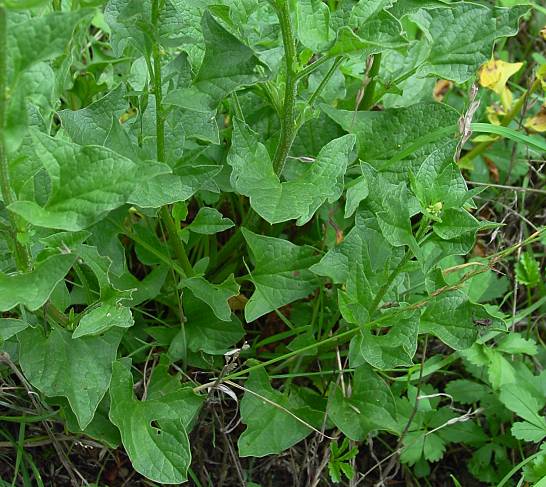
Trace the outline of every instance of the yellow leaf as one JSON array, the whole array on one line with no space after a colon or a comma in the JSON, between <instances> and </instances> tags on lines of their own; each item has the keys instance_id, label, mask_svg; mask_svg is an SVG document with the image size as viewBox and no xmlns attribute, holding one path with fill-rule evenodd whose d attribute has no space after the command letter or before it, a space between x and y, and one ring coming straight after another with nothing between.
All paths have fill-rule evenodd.
<instances>
[{"instance_id":1,"label":"yellow leaf","mask_svg":"<svg viewBox=\"0 0 546 487\"><path fill-rule=\"evenodd\" d=\"M492 59L484 64L480 70L479 77L479 81L482 86L492 90L500 96L503 107L507 110L509 109L512 103L512 94L506 86L508 79L520 70L524 63L510 63L499 60Z\"/></svg>"},{"instance_id":2,"label":"yellow leaf","mask_svg":"<svg viewBox=\"0 0 546 487\"><path fill-rule=\"evenodd\" d=\"M525 127L530 130L536 132L546 132L546 106L543 106L537 115L528 118L525 123Z\"/></svg>"},{"instance_id":3,"label":"yellow leaf","mask_svg":"<svg viewBox=\"0 0 546 487\"><path fill-rule=\"evenodd\" d=\"M486 110L487 117L490 123L494 125L501 125L501 118L505 116L507 112L503 108L496 104L487 107Z\"/></svg>"}]
</instances>

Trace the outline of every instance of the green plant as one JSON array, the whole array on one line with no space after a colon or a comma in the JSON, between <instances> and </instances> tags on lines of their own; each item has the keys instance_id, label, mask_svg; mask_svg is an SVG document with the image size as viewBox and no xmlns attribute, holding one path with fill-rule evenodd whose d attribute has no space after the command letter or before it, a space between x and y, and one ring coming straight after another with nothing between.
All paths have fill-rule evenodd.
<instances>
[{"instance_id":1,"label":"green plant","mask_svg":"<svg viewBox=\"0 0 546 487\"><path fill-rule=\"evenodd\" d=\"M545 233L540 229L480 259L468 259L478 236L500 227L479 217L475 201L481 190L468 190L457 160L473 131L490 138L463 156L469 162L499 140L511 141L539 158L546 150L543 137L523 133L513 122L524 101L498 125L471 120L477 108L471 86L481 65L488 60L495 44L517 34L520 17L531 15L527 6L507 8L463 2L272 0L125 0L64 2L0 1L0 154L1 212L0 335L3 361L40 393L43 409L61 418L67 430L89 436L112 448L123 446L136 472L157 483L185 483L191 463L190 433L198 423L208 397L241 393L240 416L245 428L237 440L240 458L278 454L310 436L343 435L342 443L331 442L330 477L337 482L357 474L348 463L359 449L348 445L380 435L387 449L385 476L392 474L395 461L412 467L412 475L425 478L450 444L465 445L473 451L468 470L484 482L497 483L513 467L507 451L544 439L546 424L541 413L546 397L527 358L538 354L536 340L510 330L511 321L494 302L506 293L506 282L494 274L498 266L524 250L516 265L517 280L527 287L530 312L545 305L532 289L543 291L542 278L531 248ZM454 82L459 93L452 105L431 101L435 78ZM464 377L438 384L427 379L461 373ZM455 403L471 405L469 411L457 409ZM521 357L514 366L506 356Z\"/></svg>"}]
</instances>

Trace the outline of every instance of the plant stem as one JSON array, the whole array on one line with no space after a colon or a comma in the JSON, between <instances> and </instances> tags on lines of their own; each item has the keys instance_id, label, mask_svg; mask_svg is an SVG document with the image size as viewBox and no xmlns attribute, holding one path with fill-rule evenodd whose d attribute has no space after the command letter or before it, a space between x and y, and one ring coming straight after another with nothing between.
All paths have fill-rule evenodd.
<instances>
[{"instance_id":1,"label":"plant stem","mask_svg":"<svg viewBox=\"0 0 546 487\"><path fill-rule=\"evenodd\" d=\"M373 62L368 76L370 81L366 87L364 94L361 105L361 110L368 110L372 108L374 104L374 98L375 90L377 83L376 79L379 72L381 61L381 53L379 53L374 55Z\"/></svg>"},{"instance_id":2,"label":"plant stem","mask_svg":"<svg viewBox=\"0 0 546 487\"><path fill-rule=\"evenodd\" d=\"M7 13L5 7L0 6L0 187L3 201L6 208L16 200L11 186L9 170L5 145L4 132L6 113L6 101L7 81L6 77L7 69ZM18 269L25 271L30 270L32 266L30 254L27 248L19 242L17 238L19 227L16 217L8 210L10 226L10 232L15 250L15 256Z\"/></svg>"},{"instance_id":3,"label":"plant stem","mask_svg":"<svg viewBox=\"0 0 546 487\"><path fill-rule=\"evenodd\" d=\"M277 0L276 5L276 10L280 23L284 47L286 66L286 71L285 92L281 124L281 128L280 139L273 160L273 168L277 175L282 174L286 160L296 134L295 113L295 108L297 84L297 79L295 68L297 57L295 41L290 15L289 0Z\"/></svg>"},{"instance_id":4,"label":"plant stem","mask_svg":"<svg viewBox=\"0 0 546 487\"><path fill-rule=\"evenodd\" d=\"M154 90L156 117L156 157L159 162L165 162L165 116L162 103L162 86L161 57L159 41L155 38L152 46ZM189 260L183 244L178 234L178 228L167 207L161 207L161 218L165 226L179 263L187 277L193 276L193 269ZM152 23L154 27L154 32L157 37L158 33L159 9L160 0L153 0L152 7Z\"/></svg>"},{"instance_id":5,"label":"plant stem","mask_svg":"<svg viewBox=\"0 0 546 487\"><path fill-rule=\"evenodd\" d=\"M311 74L315 71L323 64L332 58L330 57L332 56L325 55L313 63L307 66L296 74L296 80L299 80L304 78Z\"/></svg>"},{"instance_id":6,"label":"plant stem","mask_svg":"<svg viewBox=\"0 0 546 487\"><path fill-rule=\"evenodd\" d=\"M540 85L540 81L537 77L525 94L520 97L511 110L503 119L500 126L507 127L520 112L530 95L536 91ZM459 167L465 168L472 167L472 161L478 156L485 152L496 140L492 140L490 141L482 142L477 145L461 158L458 163Z\"/></svg>"},{"instance_id":7,"label":"plant stem","mask_svg":"<svg viewBox=\"0 0 546 487\"><path fill-rule=\"evenodd\" d=\"M307 102L308 106L312 106L318 98L334 74L337 69L341 64L344 60L342 56L340 56L335 59L335 61L325 76Z\"/></svg>"}]
</instances>

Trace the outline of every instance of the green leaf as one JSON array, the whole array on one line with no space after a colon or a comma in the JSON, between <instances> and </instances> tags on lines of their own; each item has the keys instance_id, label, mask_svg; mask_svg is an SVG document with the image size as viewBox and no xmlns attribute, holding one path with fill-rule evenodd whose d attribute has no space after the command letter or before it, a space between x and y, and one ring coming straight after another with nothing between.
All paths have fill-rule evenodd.
<instances>
[{"instance_id":1,"label":"green leaf","mask_svg":"<svg viewBox=\"0 0 546 487\"><path fill-rule=\"evenodd\" d=\"M218 319L207 305L192 295L191 292L185 292L183 298L183 307L185 316L187 320L185 327L186 338L189 350L196 352L201 351L210 354L223 354L231 348L244 337L245 333L238 318L232 313L230 321L223 321Z\"/></svg>"},{"instance_id":2,"label":"green leaf","mask_svg":"<svg viewBox=\"0 0 546 487\"><path fill-rule=\"evenodd\" d=\"M242 232L248 246L254 257L255 267L251 274L251 279L256 289L245 307L245 318L247 322L251 322L272 311L292 302L305 297L314 291L319 284L318 279L307 269L319 260L314 249L307 246L297 246L286 240L258 235L248 230L243 228Z\"/></svg>"},{"instance_id":3,"label":"green leaf","mask_svg":"<svg viewBox=\"0 0 546 487\"><path fill-rule=\"evenodd\" d=\"M484 6L467 2L463 2L448 8L422 9L410 17L425 31L429 52L426 62L418 70L419 75L433 76L451 80L461 84L473 77L480 66L490 58L495 39L516 35L519 17L527 11L527 7L517 7L512 10L506 9L494 9Z\"/></svg>"},{"instance_id":4,"label":"green leaf","mask_svg":"<svg viewBox=\"0 0 546 487\"><path fill-rule=\"evenodd\" d=\"M473 321L473 306L468 302L464 293L460 291L453 291L439 296L430 301L421 317L420 328L421 333L430 333L437 337L453 349L458 350L466 349L472 346L477 336L477 328Z\"/></svg>"},{"instance_id":5,"label":"green leaf","mask_svg":"<svg viewBox=\"0 0 546 487\"><path fill-rule=\"evenodd\" d=\"M74 263L77 256L74 254L58 254L53 255L42 261L36 264L34 270L26 273L5 274L0 271L0 311L7 311L19 305L23 305L32 311L36 310L45 304L58 283L62 281Z\"/></svg>"},{"instance_id":6,"label":"green leaf","mask_svg":"<svg viewBox=\"0 0 546 487\"><path fill-rule=\"evenodd\" d=\"M182 109L182 118L187 119L188 123L184 124L187 138L193 137L216 144L220 143L218 125L216 119L216 111L215 101L209 95L198 90L195 86L190 87L181 88L170 91L163 100L165 105L171 105Z\"/></svg>"},{"instance_id":7,"label":"green leaf","mask_svg":"<svg viewBox=\"0 0 546 487\"><path fill-rule=\"evenodd\" d=\"M74 143L81 145L105 145L111 131L114 121L116 122L129 108L129 102L124 98L125 94L124 86L121 84L115 88L108 92L105 96L85 107L79 110L62 110L57 113L61 120L62 126Z\"/></svg>"},{"instance_id":8,"label":"green leaf","mask_svg":"<svg viewBox=\"0 0 546 487\"><path fill-rule=\"evenodd\" d=\"M287 396L273 389L270 384L267 374L262 368L251 372L245 386L246 390L240 405L241 420L247 427L238 440L239 453L240 457L261 457L272 454L278 454L297 443L310 434L312 430L292 415L307 421L311 411L309 407L302 404L293 396ZM321 415L316 415L318 420Z\"/></svg>"},{"instance_id":9,"label":"green leaf","mask_svg":"<svg viewBox=\"0 0 546 487\"><path fill-rule=\"evenodd\" d=\"M334 38L334 32L330 25L330 8L321 0L299 0L296 5L297 7L297 34L300 41L304 46L315 52L321 52L326 50L332 42Z\"/></svg>"},{"instance_id":10,"label":"green leaf","mask_svg":"<svg viewBox=\"0 0 546 487\"><path fill-rule=\"evenodd\" d=\"M369 186L366 178L364 175L358 177L349 184L346 193L346 197L345 212L344 216L346 219L351 217L354 213L358 207L361 201L365 200L368 196L369 192Z\"/></svg>"},{"instance_id":11,"label":"green leaf","mask_svg":"<svg viewBox=\"0 0 546 487\"><path fill-rule=\"evenodd\" d=\"M417 338L419 330L419 312L408 312L400 314L398 310L395 316L390 320L383 322L382 326L390 326L388 333L375 334L367 328L362 328L360 334L354 340L354 344L350 347L355 349L355 353L359 353L363 359L375 368L382 369L391 369L403 366L408 367L414 364L412 360L417 348ZM351 363L354 364L353 359L351 356Z\"/></svg>"},{"instance_id":12,"label":"green leaf","mask_svg":"<svg viewBox=\"0 0 546 487\"><path fill-rule=\"evenodd\" d=\"M207 304L218 318L223 321L231 321L231 310L228 301L231 297L236 296L239 292L239 287L232 273L222 284L215 284L211 283L204 278L198 276L185 279L181 281L181 285L190 289L197 298Z\"/></svg>"},{"instance_id":13,"label":"green leaf","mask_svg":"<svg viewBox=\"0 0 546 487\"><path fill-rule=\"evenodd\" d=\"M498 342L497 346L497 350L505 353L512 354L519 354L536 355L538 351L536 343L533 339L526 339L520 334L515 332L511 332Z\"/></svg>"},{"instance_id":14,"label":"green leaf","mask_svg":"<svg viewBox=\"0 0 546 487\"><path fill-rule=\"evenodd\" d=\"M243 44L219 24L207 10L202 18L202 29L206 46L204 58L198 73L194 81L195 86L203 93L209 95L214 102L218 103L229 94L245 86L252 85L260 81L264 81L268 71L251 49Z\"/></svg>"},{"instance_id":15,"label":"green leaf","mask_svg":"<svg viewBox=\"0 0 546 487\"><path fill-rule=\"evenodd\" d=\"M136 400L133 391L133 381L128 361L118 361L113 363L112 382L110 388L111 405L110 419L120 430L123 445L135 470L154 482L172 484L185 482L191 461L190 445L187 433L188 419L195 415L195 396L191 389L165 390L160 389L144 401Z\"/></svg>"},{"instance_id":16,"label":"green leaf","mask_svg":"<svg viewBox=\"0 0 546 487\"><path fill-rule=\"evenodd\" d=\"M540 426L524 421L520 422L518 421L513 423L511 428L511 432L515 438L525 441L538 443L542 441L546 436L546 421Z\"/></svg>"},{"instance_id":17,"label":"green leaf","mask_svg":"<svg viewBox=\"0 0 546 487\"><path fill-rule=\"evenodd\" d=\"M539 265L531 252L523 252L518 263L516 265L516 278L518 282L530 288L535 287L541 282L541 275Z\"/></svg>"},{"instance_id":18,"label":"green leaf","mask_svg":"<svg viewBox=\"0 0 546 487\"><path fill-rule=\"evenodd\" d=\"M9 339L14 336L18 333L26 329L30 325L25 321L19 319L9 318L0 318L0 347L3 342Z\"/></svg>"},{"instance_id":19,"label":"green leaf","mask_svg":"<svg viewBox=\"0 0 546 487\"><path fill-rule=\"evenodd\" d=\"M474 236L480 227L479 222L469 213L463 209L457 209L451 208L444 211L442 215L442 221L434 224L433 227L434 232L441 238L445 240L449 240L463 237L466 235Z\"/></svg>"},{"instance_id":20,"label":"green leaf","mask_svg":"<svg viewBox=\"0 0 546 487\"><path fill-rule=\"evenodd\" d=\"M376 220L367 217L370 215L357 213L355 225L347 235L341 245L331 250L322 258L320 262L310 268L313 273L330 278L335 284L345 284L344 290L338 291L338 300L345 319L351 322L363 325L368 319L368 312L378 290L387 284L391 272L399 265L404 253L402 249L393 247L384 237ZM349 317L348 311L354 316Z\"/></svg>"},{"instance_id":21,"label":"green leaf","mask_svg":"<svg viewBox=\"0 0 546 487\"><path fill-rule=\"evenodd\" d=\"M545 436L546 434L546 420L537 412L542 409L543 404L539 403L535 397L529 393L527 389L516 383L506 384L502 386L499 396L500 401L510 410L523 419L539 428L543 429Z\"/></svg>"},{"instance_id":22,"label":"green leaf","mask_svg":"<svg viewBox=\"0 0 546 487\"><path fill-rule=\"evenodd\" d=\"M76 26L85 19L90 19L93 10L82 9L71 12L57 12L46 15L31 16L30 12L10 12L8 16L8 38L7 42L8 62L7 73L11 84L16 84L18 75L36 63L56 58L64 53Z\"/></svg>"},{"instance_id":23,"label":"green leaf","mask_svg":"<svg viewBox=\"0 0 546 487\"><path fill-rule=\"evenodd\" d=\"M57 138L53 138L39 132L34 132L33 137L36 153L41 160L48 173L51 183L51 192L47 202L43 207L32 201L18 201L10 205L10 210L20 215L34 225L73 231L81 230L94 224L110 211L126 203L137 186L148 178L169 171L168 167L162 164L152 164L140 165L106 148L97 146L79 146Z\"/></svg>"},{"instance_id":24,"label":"green leaf","mask_svg":"<svg viewBox=\"0 0 546 487\"><path fill-rule=\"evenodd\" d=\"M343 190L343 178L355 140L353 136L349 135L333 140L324 146L313 163L303 171L296 179L281 183L274 171L267 149L257 139L257 135L241 122L236 119L235 123L231 149L228 156L228 164L232 167L231 182L236 191L250 198L251 205L256 212L271 224L297 219L297 225L302 225L308 222L320 206L326 201L332 203L338 200Z\"/></svg>"},{"instance_id":25,"label":"green leaf","mask_svg":"<svg viewBox=\"0 0 546 487\"><path fill-rule=\"evenodd\" d=\"M202 207L195 218L186 228L186 229L198 234L211 235L224 231L235 226L230 218L224 218L220 212L214 208Z\"/></svg>"},{"instance_id":26,"label":"green leaf","mask_svg":"<svg viewBox=\"0 0 546 487\"><path fill-rule=\"evenodd\" d=\"M488 392L487 386L470 380L462 379L450 381L446 386L445 392L451 396L457 402L464 404L472 404L480 400L486 396Z\"/></svg>"},{"instance_id":27,"label":"green leaf","mask_svg":"<svg viewBox=\"0 0 546 487\"><path fill-rule=\"evenodd\" d=\"M385 51L389 49L397 49L405 46L407 41L402 34L402 26L397 18L382 8L388 6L388 2L382 0L374 1L364 0L354 6L348 20L348 25L344 25L339 29L335 43L328 54L334 56L345 54L357 54L367 56Z\"/></svg>"},{"instance_id":28,"label":"green leaf","mask_svg":"<svg viewBox=\"0 0 546 487\"><path fill-rule=\"evenodd\" d=\"M344 397L342 390L339 386L333 385L330 391L327 411L330 419L346 436L355 441L362 441L371 431L384 430L394 432L398 431L395 402L389 387L367 364L357 368L354 375L350 397Z\"/></svg>"},{"instance_id":29,"label":"green leaf","mask_svg":"<svg viewBox=\"0 0 546 487\"><path fill-rule=\"evenodd\" d=\"M74 339L79 337L91 335L95 336L103 333L113 327L126 328L133 326L134 322L130 308L128 308L113 300L101 302L97 307L85 312L80 321L72 336Z\"/></svg>"},{"instance_id":30,"label":"green leaf","mask_svg":"<svg viewBox=\"0 0 546 487\"><path fill-rule=\"evenodd\" d=\"M47 396L62 396L67 398L81 428L85 429L92 419L99 403L108 389L112 371L112 363L115 359L122 334L120 330L112 330L100 336L73 339L71 333L64 329L54 328L46 338L41 329L28 328L18 335L20 346L20 363L25 376L31 384Z\"/></svg>"},{"instance_id":31,"label":"green leaf","mask_svg":"<svg viewBox=\"0 0 546 487\"><path fill-rule=\"evenodd\" d=\"M417 171L414 177L410 176L412 190L419 201L423 212L434 219L441 219L442 210L462 207L467 197L467 185L459 169L453 162L453 157L456 147L456 141L449 141L440 146L426 158Z\"/></svg>"},{"instance_id":32,"label":"green leaf","mask_svg":"<svg viewBox=\"0 0 546 487\"><path fill-rule=\"evenodd\" d=\"M118 429L111 423L108 417L110 406L109 396L105 395L99 405L91 422L82 430L79 425L76 417L72 411L68 402L65 398L61 397L55 398L50 402L61 405L62 413L66 422L66 426L69 431L74 433L83 434L99 441L114 449L119 447L121 440Z\"/></svg>"},{"instance_id":33,"label":"green leaf","mask_svg":"<svg viewBox=\"0 0 546 487\"><path fill-rule=\"evenodd\" d=\"M440 135L434 140L426 142L424 138L437 131L439 127L444 127L455 124L460 116L457 111L446 105L435 103L420 103L404 108L396 108L379 111L352 111L335 109L326 105L321 106L322 110L346 131L355 134L357 138L358 152L360 159L368 163L376 169L387 170L396 174L398 179L406 179L405 175L408 168L412 168L415 173L425 157L445 143L449 134ZM424 142L396 163L390 161L406 148L411 146L422 138Z\"/></svg>"}]
</instances>

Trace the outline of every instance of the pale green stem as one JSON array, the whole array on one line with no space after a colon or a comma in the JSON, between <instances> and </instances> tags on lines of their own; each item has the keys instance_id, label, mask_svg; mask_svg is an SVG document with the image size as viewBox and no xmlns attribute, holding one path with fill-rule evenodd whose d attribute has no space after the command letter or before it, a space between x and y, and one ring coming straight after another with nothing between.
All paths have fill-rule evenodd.
<instances>
[{"instance_id":1,"label":"pale green stem","mask_svg":"<svg viewBox=\"0 0 546 487\"><path fill-rule=\"evenodd\" d=\"M155 99L156 121L156 157L159 162L165 162L165 116L162 101L162 88L161 55L159 43L157 39L155 39L152 46L154 91ZM167 207L162 207L161 212L161 217L166 229L178 260L187 277L193 276L193 269L187 255L186 251L178 233L178 228ZM152 22L156 36L158 32L159 12L159 6L160 0L154 0L152 6Z\"/></svg>"},{"instance_id":2,"label":"pale green stem","mask_svg":"<svg viewBox=\"0 0 546 487\"><path fill-rule=\"evenodd\" d=\"M281 125L280 139L273 160L273 168L277 175L282 174L286 160L294 140L296 133L295 108L297 85L297 78L295 68L297 57L295 41L290 15L289 0L277 0L276 9L281 28L285 55L286 71L285 91Z\"/></svg>"}]
</instances>

